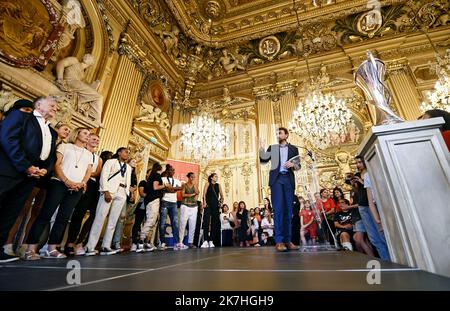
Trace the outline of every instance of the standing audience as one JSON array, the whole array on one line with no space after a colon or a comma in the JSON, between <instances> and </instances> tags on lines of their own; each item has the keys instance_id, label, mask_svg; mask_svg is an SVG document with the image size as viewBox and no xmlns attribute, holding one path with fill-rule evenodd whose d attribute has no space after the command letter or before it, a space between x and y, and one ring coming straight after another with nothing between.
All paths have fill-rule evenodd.
<instances>
[{"instance_id":1,"label":"standing audience","mask_svg":"<svg viewBox=\"0 0 450 311\"><path fill-rule=\"evenodd\" d=\"M98 135L91 133L86 146L87 151L89 151L91 155L93 163L91 176L87 182L87 189L76 206L72 215L65 247L64 248L65 255L85 255L84 246L87 242L88 234L91 228L92 224L94 218L99 197L99 184L98 179L100 176L102 170L103 162L101 158L95 153L100 141ZM89 218L84 224L82 229L82 223L87 211L89 211Z\"/></svg>"},{"instance_id":2,"label":"standing audience","mask_svg":"<svg viewBox=\"0 0 450 311\"><path fill-rule=\"evenodd\" d=\"M203 194L203 206L204 212L203 219L204 241L201 247L204 248L213 248L217 245L220 245L220 207L223 202L223 198L224 198L221 187L218 183L218 176L216 173L212 173L208 178L208 183L204 185Z\"/></svg>"},{"instance_id":3,"label":"standing audience","mask_svg":"<svg viewBox=\"0 0 450 311\"><path fill-rule=\"evenodd\" d=\"M299 214L300 214L300 222L301 226L300 233L301 239L303 246L307 245L306 235L307 236L308 235L310 239L312 244L315 244L317 238L315 218L315 214L311 207L311 204L309 200L306 200L304 204L304 208L302 208Z\"/></svg>"},{"instance_id":4,"label":"standing audience","mask_svg":"<svg viewBox=\"0 0 450 311\"><path fill-rule=\"evenodd\" d=\"M19 109L12 110L1 123L0 134L0 244L2 248L8 238L9 233L38 180L50 173L53 169L55 161L55 153L57 134L50 126L49 120L56 115L57 104L52 97L38 98L34 104L34 113L24 112ZM0 249L0 263L18 260L18 257L9 255Z\"/></svg>"},{"instance_id":5,"label":"standing audience","mask_svg":"<svg viewBox=\"0 0 450 311\"><path fill-rule=\"evenodd\" d=\"M248 238L250 234L251 229L249 225L249 216L248 211L247 211L245 202L241 201L238 204L238 211L236 214L236 218L239 222L238 231L238 236L239 246L242 247L246 246L250 246L250 242Z\"/></svg>"},{"instance_id":6,"label":"standing audience","mask_svg":"<svg viewBox=\"0 0 450 311\"><path fill-rule=\"evenodd\" d=\"M370 205L373 204L371 189L367 173L367 169L363 157L359 156L355 157L358 170L360 171L361 177L354 176L355 180L358 184L359 190L360 188L358 206L359 212L370 241L375 247L381 259L388 261L390 261L390 257L387 245L381 225L381 222L378 215L378 211L375 216L372 211L375 207L370 208ZM371 199L369 204L369 195ZM364 191L365 187L369 188Z\"/></svg>"},{"instance_id":7,"label":"standing audience","mask_svg":"<svg viewBox=\"0 0 450 311\"><path fill-rule=\"evenodd\" d=\"M111 249L111 244L115 228L119 217L128 195L131 183L131 168L127 163L130 151L126 148L121 146L116 153L119 156L106 161L103 167L100 178L100 197L97 206L95 217L86 247L86 256L96 255L95 248L99 240L100 236L106 217L109 215L107 224L103 238L100 255L111 255L117 252Z\"/></svg>"},{"instance_id":8,"label":"standing audience","mask_svg":"<svg viewBox=\"0 0 450 311\"><path fill-rule=\"evenodd\" d=\"M163 189L170 189L170 185L167 186L163 184L161 176L162 166L158 163L154 163L145 187L145 191L146 195L144 199L144 203L146 207L146 218L141 230L140 239L138 243L138 247L139 251L143 251L148 252L153 251L157 248L154 245L154 237L152 233L149 238L149 234L153 232L153 229L155 229L159 218L160 200L163 196Z\"/></svg>"},{"instance_id":9,"label":"standing audience","mask_svg":"<svg viewBox=\"0 0 450 311\"><path fill-rule=\"evenodd\" d=\"M31 229L27 240L28 248L24 256L25 260L36 260L41 258L36 252L40 236L47 226L56 210L58 209L55 220L48 239L48 247L44 254L44 258L49 258L58 259L67 257L57 249L61 243L68 223L75 208L87 186L87 182L92 172L92 166L93 162L91 153L85 149L90 133L88 129L84 128L77 128L71 133L67 144L59 144L57 151L57 160L55 166L55 175L49 183L47 195L41 211Z\"/></svg>"},{"instance_id":10,"label":"standing audience","mask_svg":"<svg viewBox=\"0 0 450 311\"><path fill-rule=\"evenodd\" d=\"M229 211L228 207L225 203L222 207L222 213L220 214L221 228L221 246L233 246L233 239L232 241L233 235L234 219L232 215Z\"/></svg>"},{"instance_id":11,"label":"standing audience","mask_svg":"<svg viewBox=\"0 0 450 311\"><path fill-rule=\"evenodd\" d=\"M183 185L182 190L182 203L180 209L179 243L183 243L183 241L185 234L186 226L188 223L188 242L189 248L196 248L194 244L194 237L197 219L198 207L197 201L198 201L199 190L196 184L194 184L195 179L195 175L192 171L187 174L188 181Z\"/></svg>"},{"instance_id":12,"label":"standing audience","mask_svg":"<svg viewBox=\"0 0 450 311\"><path fill-rule=\"evenodd\" d=\"M121 245L121 241L122 239L125 222L127 221L129 209L132 209L135 203L135 192L137 189L137 179L135 170L137 163L135 159L129 158L128 163L131 169L131 179L129 191L126 202L125 202L116 225L112 241L112 249L119 253L124 250Z\"/></svg>"},{"instance_id":13,"label":"standing audience","mask_svg":"<svg viewBox=\"0 0 450 311\"><path fill-rule=\"evenodd\" d=\"M135 218L132 229L132 242L131 251L136 252L142 252L144 249L138 249L138 244L140 236L140 230L146 215L146 210L144 202L146 195L145 190L147 182L151 172L149 169L146 174L146 179L139 182L138 191L140 198L138 202L134 211Z\"/></svg>"},{"instance_id":14,"label":"standing audience","mask_svg":"<svg viewBox=\"0 0 450 311\"><path fill-rule=\"evenodd\" d=\"M178 179L174 178L175 171L174 167L167 163L165 173L165 177L162 177L163 184L170 185L170 188L165 190L163 197L161 198L160 215L160 250L165 250L166 248L165 234L166 220L167 216L169 216L171 226L174 239L174 250L183 250L189 248L180 241L178 224L177 207L177 191L182 190L181 183Z\"/></svg>"}]
</instances>

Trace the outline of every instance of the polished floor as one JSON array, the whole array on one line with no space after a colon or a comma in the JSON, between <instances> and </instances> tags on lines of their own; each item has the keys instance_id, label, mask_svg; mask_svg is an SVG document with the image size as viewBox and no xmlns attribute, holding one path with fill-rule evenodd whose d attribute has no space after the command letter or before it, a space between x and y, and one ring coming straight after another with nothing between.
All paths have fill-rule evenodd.
<instances>
[{"instance_id":1,"label":"polished floor","mask_svg":"<svg viewBox=\"0 0 450 311\"><path fill-rule=\"evenodd\" d=\"M131 253L110 256L80 257L73 258L79 261L81 284L71 284L67 282L68 272L70 280L72 264L69 260L44 259L34 262L21 261L0 265L0 290L79 290L169 291L257 291L358 290L368 291L375 290L400 290L404 291L417 290L450 290L450 279L415 269L391 263L381 262L379 284L369 284L367 280L373 280L373 271L367 268L369 260L375 259L355 252L322 251L276 253L273 247L268 248L231 248L197 249L182 251L167 251L141 254Z\"/></svg>"}]
</instances>

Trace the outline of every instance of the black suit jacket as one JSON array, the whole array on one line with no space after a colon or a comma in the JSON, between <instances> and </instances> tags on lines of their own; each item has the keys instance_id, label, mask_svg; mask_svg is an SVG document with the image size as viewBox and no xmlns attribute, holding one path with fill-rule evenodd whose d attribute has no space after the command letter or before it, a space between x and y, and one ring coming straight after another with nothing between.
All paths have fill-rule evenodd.
<instances>
[{"instance_id":1,"label":"black suit jacket","mask_svg":"<svg viewBox=\"0 0 450 311\"><path fill-rule=\"evenodd\" d=\"M16 178L22 178L26 177L26 170L31 166L37 166L41 168L45 168L49 173L53 171L56 158L56 145L57 135L56 131L50 128L52 136L51 150L48 158L44 161L39 160L42 148L43 140L41 129L37 118L31 113L26 113L19 110L14 110L1 122L0 131L0 175Z\"/></svg>"},{"instance_id":2,"label":"black suit jacket","mask_svg":"<svg viewBox=\"0 0 450 311\"><path fill-rule=\"evenodd\" d=\"M261 163L265 163L271 160L271 168L269 176L269 186L273 185L278 177L280 169L281 163L280 159L281 159L279 143L275 145L270 145L266 152L261 148L259 154ZM299 153L297 146L288 144L288 160L295 156L297 156ZM295 165L294 167L288 170L291 182L295 190L295 180L294 171L299 169L302 167L299 165Z\"/></svg>"}]
</instances>

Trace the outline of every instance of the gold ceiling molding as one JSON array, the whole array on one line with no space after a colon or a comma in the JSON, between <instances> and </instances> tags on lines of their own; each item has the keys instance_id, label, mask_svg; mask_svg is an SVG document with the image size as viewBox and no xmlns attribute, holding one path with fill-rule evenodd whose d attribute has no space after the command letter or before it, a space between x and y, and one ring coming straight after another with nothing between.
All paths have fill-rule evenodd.
<instances>
[{"instance_id":1,"label":"gold ceiling molding","mask_svg":"<svg viewBox=\"0 0 450 311\"><path fill-rule=\"evenodd\" d=\"M143 67L143 63L151 64L151 71L157 71L165 76L171 89L181 91L184 87L184 78L183 73L168 54L164 52L164 46L156 33L153 32L145 17L144 12L136 11L138 3L151 2L146 0L130 0L126 1L120 0L103 0L105 3L105 7L110 14L115 18L118 23L124 27L121 35L121 39L125 37L132 41L122 41L118 43L122 45L121 53L126 52L127 57L132 51L138 52L130 54L134 56L130 58L138 68ZM130 47L130 51L123 50L123 47Z\"/></svg>"},{"instance_id":2,"label":"gold ceiling molding","mask_svg":"<svg viewBox=\"0 0 450 311\"><path fill-rule=\"evenodd\" d=\"M280 0L278 1L270 1L256 2L250 6L238 6L235 10L228 12L220 6L221 1L215 1L224 12L219 14L222 18L213 22L212 33L212 42L215 47L223 47L238 44L250 40L260 38L284 31L292 30L298 27L297 20L293 12L291 0ZM185 33L192 37L195 41L204 45L210 45L210 32L208 18L205 14L205 5L213 2L196 0L187 1L181 0L165 1ZM367 0L360 0L354 1L346 0L339 3L316 8L311 4L304 6L299 5L299 17L301 25L337 19L367 10ZM401 3L405 0L380 1L382 6Z\"/></svg>"},{"instance_id":3,"label":"gold ceiling molding","mask_svg":"<svg viewBox=\"0 0 450 311\"><path fill-rule=\"evenodd\" d=\"M326 22L312 22L294 31L277 33L258 40L251 40L240 45L221 49L198 49L197 53L202 64L196 67L200 79L209 79L231 75L273 62L279 62L290 59L303 59L305 55L322 54L340 49L345 50L350 45L375 40L374 42L384 39L383 41L390 40L402 34L417 32L417 30L413 30L413 22L409 17L410 9L402 5L393 6L389 5L377 10L367 10L361 13L351 14L337 20L330 20ZM435 20L442 20L441 17L446 16L445 10L435 11ZM422 8L429 4L427 2Z\"/></svg>"},{"instance_id":4,"label":"gold ceiling molding","mask_svg":"<svg viewBox=\"0 0 450 311\"><path fill-rule=\"evenodd\" d=\"M100 12L105 28L107 34L108 42L108 53L110 57L114 52L115 50L115 41L112 27L110 26L109 19L107 14L104 0L96 0L98 8ZM109 10L112 10L111 2L110 4L107 0L106 5L107 5Z\"/></svg>"}]
</instances>

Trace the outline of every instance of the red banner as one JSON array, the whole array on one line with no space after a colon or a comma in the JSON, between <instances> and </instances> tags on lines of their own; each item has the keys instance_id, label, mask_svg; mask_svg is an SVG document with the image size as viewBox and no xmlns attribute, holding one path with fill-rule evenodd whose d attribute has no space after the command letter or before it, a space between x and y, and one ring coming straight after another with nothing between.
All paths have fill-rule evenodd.
<instances>
[{"instance_id":1,"label":"red banner","mask_svg":"<svg viewBox=\"0 0 450 311\"><path fill-rule=\"evenodd\" d=\"M169 159L164 162L173 166L175 170L174 178L180 180L182 184L186 183L188 179L186 175L190 172L194 172L196 179L195 178L195 183L198 187L199 181L200 166L199 164ZM182 192L178 191L177 196L177 200L181 202L181 193Z\"/></svg>"}]
</instances>

